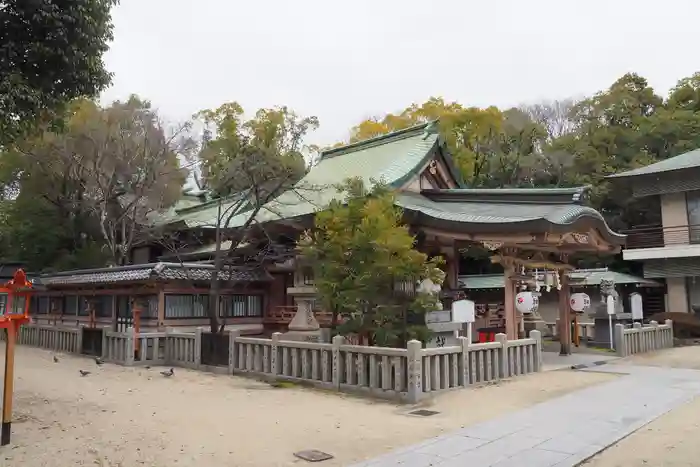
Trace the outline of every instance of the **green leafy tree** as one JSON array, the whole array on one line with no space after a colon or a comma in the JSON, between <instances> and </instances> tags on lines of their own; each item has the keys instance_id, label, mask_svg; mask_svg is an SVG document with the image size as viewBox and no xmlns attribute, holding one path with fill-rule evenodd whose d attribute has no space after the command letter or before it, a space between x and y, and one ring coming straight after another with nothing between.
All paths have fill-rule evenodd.
<instances>
[{"instance_id":1,"label":"green leafy tree","mask_svg":"<svg viewBox=\"0 0 700 467\"><path fill-rule=\"evenodd\" d=\"M319 299L325 308L333 313L336 332L342 335L354 334L369 345L403 347L409 339L418 339L424 342L431 336L425 322L425 313L436 309L435 299L426 293L412 293L416 281L428 278L439 284L445 275L439 268L440 258L428 259L426 255L414 249L414 238L402 222L402 211L394 206L394 196L383 184L377 184L370 192L360 179L349 179L337 189L346 196L344 201L332 201L328 208L316 214L315 225L299 242L303 259L313 270Z\"/></svg>"},{"instance_id":2,"label":"green leafy tree","mask_svg":"<svg viewBox=\"0 0 700 467\"><path fill-rule=\"evenodd\" d=\"M202 111L196 116L202 119L206 129L199 155L202 165L203 184L215 193L218 198L216 225L210 226L215 232L214 272L210 284L208 316L212 333L222 332L225 324L219 316L218 306L221 287L220 273L224 268L233 266L235 251L246 242L251 241L264 226L255 222L261 211L269 208L268 203L284 192L290 190L300 190L297 183L307 171L304 156L315 149L304 144L307 133L318 127L318 119L314 117L301 117L286 107L258 110L252 119L244 120L244 112L239 104L234 102L225 104L216 109ZM251 260L247 267L261 267L260 263ZM233 218L243 219L231 228ZM222 246L224 240L228 240L227 247Z\"/></svg>"},{"instance_id":3,"label":"green leafy tree","mask_svg":"<svg viewBox=\"0 0 700 467\"><path fill-rule=\"evenodd\" d=\"M40 121L60 120L64 105L79 97L95 97L109 84L111 76L105 69L102 57L112 36L111 9L118 0L0 0L0 98L0 147L10 144L16 139L26 134Z\"/></svg>"},{"instance_id":4,"label":"green leafy tree","mask_svg":"<svg viewBox=\"0 0 700 467\"><path fill-rule=\"evenodd\" d=\"M547 135L545 128L530 117L527 113L515 108L504 112L493 106L487 108L467 107L455 102L447 102L442 98L433 97L421 105L413 104L397 114L388 114L384 117L365 120L351 130L350 142L359 141L433 120L439 119L440 134L445 141L466 184L473 187L527 186L532 184L532 174L538 159L536 152Z\"/></svg>"},{"instance_id":5,"label":"green leafy tree","mask_svg":"<svg viewBox=\"0 0 700 467\"><path fill-rule=\"evenodd\" d=\"M275 169L281 166L294 171L294 179L299 180L306 172L305 157L314 151L316 147L304 145L304 138L309 132L318 128L318 117L300 117L290 109L284 106L271 109L259 109L252 119L244 120L244 110L237 102L225 103L217 109L201 111L195 116L203 121L206 129L203 146L199 156L202 161L202 173L206 186L222 194L239 193L257 182L249 177L237 177L232 169L238 165L252 166L248 158L251 149L259 156L264 153L265 158L260 165L260 178L275 178ZM270 170L269 177L263 171Z\"/></svg>"}]
</instances>

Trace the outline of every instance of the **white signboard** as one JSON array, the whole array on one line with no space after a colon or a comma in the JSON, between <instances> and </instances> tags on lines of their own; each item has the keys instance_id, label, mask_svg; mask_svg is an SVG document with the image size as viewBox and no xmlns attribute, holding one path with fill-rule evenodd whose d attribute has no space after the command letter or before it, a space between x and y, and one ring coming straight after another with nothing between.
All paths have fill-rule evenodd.
<instances>
[{"instance_id":1,"label":"white signboard","mask_svg":"<svg viewBox=\"0 0 700 467\"><path fill-rule=\"evenodd\" d=\"M459 323L473 323L475 320L475 305L473 301L467 300L466 299L462 300L454 301L452 305L452 321Z\"/></svg>"},{"instance_id":2,"label":"white signboard","mask_svg":"<svg viewBox=\"0 0 700 467\"><path fill-rule=\"evenodd\" d=\"M638 293L632 293L630 296L630 305L632 317L633 320L643 320L643 311L642 296Z\"/></svg>"},{"instance_id":3,"label":"white signboard","mask_svg":"<svg viewBox=\"0 0 700 467\"><path fill-rule=\"evenodd\" d=\"M615 314L615 302L614 298L610 295L608 295L606 304L608 316L609 314L610 316Z\"/></svg>"},{"instance_id":4,"label":"white signboard","mask_svg":"<svg viewBox=\"0 0 700 467\"><path fill-rule=\"evenodd\" d=\"M425 320L426 324L435 323L451 322L451 312L448 310L443 310L441 311L426 312L425 316Z\"/></svg>"}]
</instances>

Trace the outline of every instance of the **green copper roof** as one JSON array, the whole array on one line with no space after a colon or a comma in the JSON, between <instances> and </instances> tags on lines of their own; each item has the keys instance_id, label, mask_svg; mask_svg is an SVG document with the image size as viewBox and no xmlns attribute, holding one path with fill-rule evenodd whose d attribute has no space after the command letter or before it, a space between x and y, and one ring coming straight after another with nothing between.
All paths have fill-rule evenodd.
<instances>
[{"instance_id":1,"label":"green copper roof","mask_svg":"<svg viewBox=\"0 0 700 467\"><path fill-rule=\"evenodd\" d=\"M397 204L404 209L430 218L439 222L464 224L464 228L472 228L474 224L487 225L502 224L498 227L517 228L527 228L529 223L546 222L554 225L565 226L585 217L596 219L601 224L601 231L613 244L623 244L625 236L615 233L608 227L603 218L595 209L578 204L566 204L559 201L559 192L549 201L541 197L528 201L523 199L522 192L513 192L508 196L503 196L498 199L477 196L480 190L437 190L424 191L425 195L407 192L398 193ZM437 196L439 191L452 192L447 194L453 195L460 191L470 192L462 197L452 197ZM498 190L484 190L484 192L491 193Z\"/></svg>"},{"instance_id":2,"label":"green copper roof","mask_svg":"<svg viewBox=\"0 0 700 467\"><path fill-rule=\"evenodd\" d=\"M342 199L335 186L350 177L360 177L370 187L372 179L382 181L397 189L403 186L419 173L435 154L441 143L435 121L364 141L326 151L322 155L318 164L294 187L263 207L254 220L260 223L309 215L326 207L332 199ZM397 204L411 214L425 216L426 222L461 224L451 228L474 229L496 227L500 230L509 228L528 229L538 232L546 231L551 226L566 226L586 217L599 221L601 231L612 244L620 245L625 237L611 232L597 210L581 205L588 187L545 189L470 189L424 190L420 193L402 191L397 194ZM190 227L210 228L216 226L218 202L208 202L178 210L176 218ZM243 226L248 220L251 212L243 212L232 219L228 225L232 228ZM445 149L443 154L454 179L459 180L450 157ZM236 204L236 199L223 200L221 208L223 212Z\"/></svg>"},{"instance_id":3,"label":"green copper roof","mask_svg":"<svg viewBox=\"0 0 700 467\"><path fill-rule=\"evenodd\" d=\"M606 178L617 178L656 174L673 171L700 167L700 148L644 167L616 174L610 175Z\"/></svg>"},{"instance_id":4,"label":"green copper roof","mask_svg":"<svg viewBox=\"0 0 700 467\"><path fill-rule=\"evenodd\" d=\"M320 160L296 186L265 206L258 214L257 222L265 222L310 214L325 207L331 200L341 197L334 186L351 177L361 177L369 187L371 179L381 180L397 188L410 179L430 158L439 138L433 125L428 123L361 142L323 152ZM189 227L198 227L213 226L216 219L217 205L190 210L180 217ZM242 226L249 217L245 212L231 220L230 227ZM223 211L232 203L224 203Z\"/></svg>"},{"instance_id":5,"label":"green copper roof","mask_svg":"<svg viewBox=\"0 0 700 467\"><path fill-rule=\"evenodd\" d=\"M617 284L636 284L647 287L658 287L663 285L658 282L629 274L606 270L608 268L601 268L599 269L579 269L571 271L569 274L572 286L596 286L600 284L602 279L612 280ZM458 279L461 287L468 289L499 289L504 287L504 274L484 274L482 275L461 275Z\"/></svg>"}]
</instances>

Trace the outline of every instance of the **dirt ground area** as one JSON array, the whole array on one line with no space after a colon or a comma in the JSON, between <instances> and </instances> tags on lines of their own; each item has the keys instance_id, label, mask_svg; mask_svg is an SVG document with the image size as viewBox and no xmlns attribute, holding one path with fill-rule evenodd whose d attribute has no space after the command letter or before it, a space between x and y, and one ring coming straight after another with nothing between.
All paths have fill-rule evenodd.
<instances>
[{"instance_id":1,"label":"dirt ground area","mask_svg":"<svg viewBox=\"0 0 700 467\"><path fill-rule=\"evenodd\" d=\"M440 413L430 417L407 416L410 407L300 388L278 388L246 378L215 375L176 368L173 378L164 378L158 373L163 368L126 368L108 364L99 367L90 359L59 355L60 363L53 363L51 352L19 346L16 358L16 383L12 445L0 449L0 466L44 467L89 466L187 466L202 465L248 467L308 465L292 456L293 452L306 449L318 449L334 455L335 459L321 463L325 467L346 465L514 410L612 379L614 375L561 371L542 373L476 389L452 391L426 404ZM79 369L91 370L92 374L81 378Z\"/></svg>"},{"instance_id":2,"label":"dirt ground area","mask_svg":"<svg viewBox=\"0 0 700 467\"><path fill-rule=\"evenodd\" d=\"M639 466L694 467L700 465L697 442L700 437L700 397L695 400L664 415L597 456L585 464L586 467L635 467ZM700 369L700 346L669 349L665 351L635 356L616 361L612 364L629 364L649 366L659 366L677 368Z\"/></svg>"}]
</instances>

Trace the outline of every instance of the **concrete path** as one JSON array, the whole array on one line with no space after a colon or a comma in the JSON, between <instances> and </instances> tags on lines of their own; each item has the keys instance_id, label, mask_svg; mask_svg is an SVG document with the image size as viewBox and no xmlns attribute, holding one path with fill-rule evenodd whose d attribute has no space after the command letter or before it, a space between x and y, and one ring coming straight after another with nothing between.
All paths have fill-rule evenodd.
<instances>
[{"instance_id":1,"label":"concrete path","mask_svg":"<svg viewBox=\"0 0 700 467\"><path fill-rule=\"evenodd\" d=\"M667 412L689 401L700 394L700 371L623 365L601 365L584 371L598 371L625 374L619 378L604 384L587 388L516 412L411 446L353 466L351 467L388 467L392 466L413 467L463 467L472 465L482 467L571 467L577 465Z\"/></svg>"}]
</instances>

